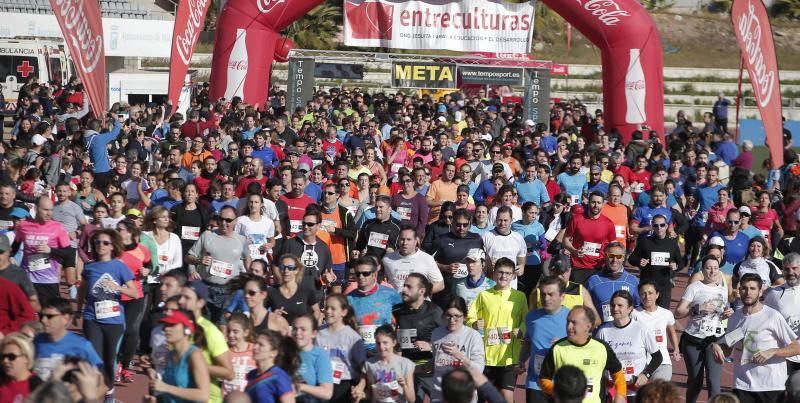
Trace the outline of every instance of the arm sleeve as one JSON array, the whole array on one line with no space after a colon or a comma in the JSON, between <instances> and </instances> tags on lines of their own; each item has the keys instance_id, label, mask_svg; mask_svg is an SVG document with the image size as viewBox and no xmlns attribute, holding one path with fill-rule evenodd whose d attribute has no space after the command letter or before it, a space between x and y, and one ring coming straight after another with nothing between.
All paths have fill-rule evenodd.
<instances>
[{"instance_id":1,"label":"arm sleeve","mask_svg":"<svg viewBox=\"0 0 800 403\"><path fill-rule=\"evenodd\" d=\"M656 352L651 355L651 359L644 369L643 372L649 379L653 373L660 365L663 361L663 357L660 350L656 350Z\"/></svg>"}]
</instances>

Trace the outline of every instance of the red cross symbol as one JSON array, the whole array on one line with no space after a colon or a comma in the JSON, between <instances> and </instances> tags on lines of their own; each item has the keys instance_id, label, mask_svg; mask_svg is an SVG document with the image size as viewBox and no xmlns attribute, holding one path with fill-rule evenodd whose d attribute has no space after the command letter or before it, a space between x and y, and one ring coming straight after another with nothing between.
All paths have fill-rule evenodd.
<instances>
[{"instance_id":1,"label":"red cross symbol","mask_svg":"<svg viewBox=\"0 0 800 403\"><path fill-rule=\"evenodd\" d=\"M33 72L34 68L35 67L31 66L28 60L23 60L21 65L17 67L17 72L21 73L21 77L26 78L29 74Z\"/></svg>"}]
</instances>

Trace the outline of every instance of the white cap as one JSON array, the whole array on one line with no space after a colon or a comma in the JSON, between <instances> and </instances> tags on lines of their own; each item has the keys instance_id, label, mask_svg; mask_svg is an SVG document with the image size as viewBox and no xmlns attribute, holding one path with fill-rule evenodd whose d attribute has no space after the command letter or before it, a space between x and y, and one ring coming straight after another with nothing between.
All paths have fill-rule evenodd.
<instances>
[{"instance_id":1,"label":"white cap","mask_svg":"<svg viewBox=\"0 0 800 403\"><path fill-rule=\"evenodd\" d=\"M747 206L742 206L739 208L739 212L741 213L745 213L749 215L751 215L752 214L750 208Z\"/></svg>"},{"instance_id":2,"label":"white cap","mask_svg":"<svg viewBox=\"0 0 800 403\"><path fill-rule=\"evenodd\" d=\"M410 122L411 122L411 118L409 116L405 116L403 119L403 121L407 123Z\"/></svg>"},{"instance_id":3,"label":"white cap","mask_svg":"<svg viewBox=\"0 0 800 403\"><path fill-rule=\"evenodd\" d=\"M483 249L479 248L473 248L468 251L468 252L465 258L467 260L477 261L485 259L485 253Z\"/></svg>"},{"instance_id":4,"label":"white cap","mask_svg":"<svg viewBox=\"0 0 800 403\"><path fill-rule=\"evenodd\" d=\"M723 239L721 237L717 236L713 237L712 237L709 242L709 246L714 246L725 247L725 243Z\"/></svg>"},{"instance_id":5,"label":"white cap","mask_svg":"<svg viewBox=\"0 0 800 403\"><path fill-rule=\"evenodd\" d=\"M441 122L446 122L447 119L443 116L440 116L436 119Z\"/></svg>"},{"instance_id":6,"label":"white cap","mask_svg":"<svg viewBox=\"0 0 800 403\"><path fill-rule=\"evenodd\" d=\"M533 120L529 119L527 119L524 123L526 124L524 125L531 126L535 126L535 122Z\"/></svg>"},{"instance_id":7,"label":"white cap","mask_svg":"<svg viewBox=\"0 0 800 403\"><path fill-rule=\"evenodd\" d=\"M34 145L40 146L44 144L47 140L43 136L39 134L35 134L32 138L31 140Z\"/></svg>"}]
</instances>

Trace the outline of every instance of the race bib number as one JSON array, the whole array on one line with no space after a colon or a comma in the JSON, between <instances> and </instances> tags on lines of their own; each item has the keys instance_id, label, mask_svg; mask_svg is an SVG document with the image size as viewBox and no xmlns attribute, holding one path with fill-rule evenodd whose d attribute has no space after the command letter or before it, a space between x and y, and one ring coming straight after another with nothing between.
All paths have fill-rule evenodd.
<instances>
[{"instance_id":1,"label":"race bib number","mask_svg":"<svg viewBox=\"0 0 800 403\"><path fill-rule=\"evenodd\" d=\"M615 234L616 238L621 239L625 238L626 236L626 227L624 226L615 225Z\"/></svg>"},{"instance_id":2,"label":"race bib number","mask_svg":"<svg viewBox=\"0 0 800 403\"><path fill-rule=\"evenodd\" d=\"M650 264L653 266L668 266L670 262L670 254L665 252L651 252Z\"/></svg>"},{"instance_id":3,"label":"race bib number","mask_svg":"<svg viewBox=\"0 0 800 403\"><path fill-rule=\"evenodd\" d=\"M586 395L584 396L587 398L591 397L593 395L594 385L594 378L592 377L587 377Z\"/></svg>"},{"instance_id":4,"label":"race bib number","mask_svg":"<svg viewBox=\"0 0 800 403\"><path fill-rule=\"evenodd\" d=\"M769 239L770 233L770 231L768 230L760 230L761 233L763 238L766 240L767 239Z\"/></svg>"},{"instance_id":5,"label":"race bib number","mask_svg":"<svg viewBox=\"0 0 800 403\"><path fill-rule=\"evenodd\" d=\"M33 259L28 262L28 267L30 271L35 271L46 270L51 268L50 260L46 256L41 258Z\"/></svg>"},{"instance_id":6,"label":"race bib number","mask_svg":"<svg viewBox=\"0 0 800 403\"><path fill-rule=\"evenodd\" d=\"M290 220L290 232L293 233L297 233L301 231L302 227L302 220Z\"/></svg>"},{"instance_id":7,"label":"race bib number","mask_svg":"<svg viewBox=\"0 0 800 403\"><path fill-rule=\"evenodd\" d=\"M602 304L601 308L603 317L603 321L606 322L613 320L613 318L611 314L611 309L609 304Z\"/></svg>"},{"instance_id":8,"label":"race bib number","mask_svg":"<svg viewBox=\"0 0 800 403\"><path fill-rule=\"evenodd\" d=\"M379 383L372 385L374 394L378 401L383 402L393 402L397 399L395 398L400 395L400 386L397 381L393 381L388 383Z\"/></svg>"},{"instance_id":9,"label":"race bib number","mask_svg":"<svg viewBox=\"0 0 800 403\"><path fill-rule=\"evenodd\" d=\"M328 219L323 219L322 222L322 228L326 231L330 233L334 232L336 228L336 224L334 220Z\"/></svg>"},{"instance_id":10,"label":"race bib number","mask_svg":"<svg viewBox=\"0 0 800 403\"><path fill-rule=\"evenodd\" d=\"M654 337L656 342L659 346L660 347L665 345L664 331L661 329L654 329L653 331Z\"/></svg>"},{"instance_id":11,"label":"race bib number","mask_svg":"<svg viewBox=\"0 0 800 403\"><path fill-rule=\"evenodd\" d=\"M581 201L581 195L569 195L569 201L571 206L573 206L580 203Z\"/></svg>"},{"instance_id":12,"label":"race bib number","mask_svg":"<svg viewBox=\"0 0 800 403\"><path fill-rule=\"evenodd\" d=\"M626 378L629 380L635 377L636 376L635 371L634 365L632 361L624 361L623 366L624 373Z\"/></svg>"},{"instance_id":13,"label":"race bib number","mask_svg":"<svg viewBox=\"0 0 800 403\"><path fill-rule=\"evenodd\" d=\"M637 193L641 193L644 191L644 187L645 187L644 183L636 183L632 185L632 192Z\"/></svg>"},{"instance_id":14,"label":"race bib number","mask_svg":"<svg viewBox=\"0 0 800 403\"><path fill-rule=\"evenodd\" d=\"M454 275L452 276L457 279L464 278L468 276L468 270L466 264L460 263L458 265L458 269Z\"/></svg>"},{"instance_id":15,"label":"race bib number","mask_svg":"<svg viewBox=\"0 0 800 403\"><path fill-rule=\"evenodd\" d=\"M398 329L398 336L401 349L412 349L416 348L414 344L417 338L417 329Z\"/></svg>"},{"instance_id":16,"label":"race bib number","mask_svg":"<svg viewBox=\"0 0 800 403\"><path fill-rule=\"evenodd\" d=\"M787 318L787 322L793 331L796 333L800 330L800 317L798 316L789 316L791 317Z\"/></svg>"},{"instance_id":17,"label":"race bib number","mask_svg":"<svg viewBox=\"0 0 800 403\"><path fill-rule=\"evenodd\" d=\"M225 279L230 278L233 274L233 264L217 260L213 260L209 268L209 274Z\"/></svg>"},{"instance_id":18,"label":"race bib number","mask_svg":"<svg viewBox=\"0 0 800 403\"><path fill-rule=\"evenodd\" d=\"M250 258L252 259L256 259L261 258L262 254L261 255L260 249L261 245L253 244L249 244L248 246Z\"/></svg>"},{"instance_id":19,"label":"race bib number","mask_svg":"<svg viewBox=\"0 0 800 403\"><path fill-rule=\"evenodd\" d=\"M0 230L7 230L13 227L13 223L12 221L0 220Z\"/></svg>"},{"instance_id":20,"label":"race bib number","mask_svg":"<svg viewBox=\"0 0 800 403\"><path fill-rule=\"evenodd\" d=\"M601 244L597 243L589 242L584 242L584 243L581 249L584 254L591 257L599 257L601 248Z\"/></svg>"},{"instance_id":21,"label":"race bib number","mask_svg":"<svg viewBox=\"0 0 800 403\"><path fill-rule=\"evenodd\" d=\"M378 326L374 325L362 325L359 327L359 331L366 345L367 344L375 344L375 332Z\"/></svg>"},{"instance_id":22,"label":"race bib number","mask_svg":"<svg viewBox=\"0 0 800 403\"><path fill-rule=\"evenodd\" d=\"M721 336L724 331L721 321L715 318L703 318L700 323L700 331L705 337L716 336Z\"/></svg>"},{"instance_id":23,"label":"race bib number","mask_svg":"<svg viewBox=\"0 0 800 403\"><path fill-rule=\"evenodd\" d=\"M390 167L390 172L395 173L397 173L403 166L403 164L396 163L392 163Z\"/></svg>"},{"instance_id":24,"label":"race bib number","mask_svg":"<svg viewBox=\"0 0 800 403\"><path fill-rule=\"evenodd\" d=\"M497 329L500 337L503 344L511 344L511 329L507 327L498 327Z\"/></svg>"},{"instance_id":25,"label":"race bib number","mask_svg":"<svg viewBox=\"0 0 800 403\"><path fill-rule=\"evenodd\" d=\"M200 236L200 227L182 226L181 229L181 239L186 240L198 240Z\"/></svg>"},{"instance_id":26,"label":"race bib number","mask_svg":"<svg viewBox=\"0 0 800 403\"><path fill-rule=\"evenodd\" d=\"M537 376L541 373L541 369L545 356L541 355L534 355L534 371Z\"/></svg>"},{"instance_id":27,"label":"race bib number","mask_svg":"<svg viewBox=\"0 0 800 403\"><path fill-rule=\"evenodd\" d=\"M486 329L487 345L490 346L498 345L501 343L500 338L500 336L497 328L488 328L490 329Z\"/></svg>"},{"instance_id":28,"label":"race bib number","mask_svg":"<svg viewBox=\"0 0 800 403\"><path fill-rule=\"evenodd\" d=\"M409 207L397 207L397 212L400 216L402 220L410 220L411 216L412 209Z\"/></svg>"},{"instance_id":29,"label":"race bib number","mask_svg":"<svg viewBox=\"0 0 800 403\"><path fill-rule=\"evenodd\" d=\"M368 246L384 249L387 247L389 236L390 235L386 234L375 232L371 232L368 241Z\"/></svg>"},{"instance_id":30,"label":"race bib number","mask_svg":"<svg viewBox=\"0 0 800 403\"><path fill-rule=\"evenodd\" d=\"M345 364L340 361L332 361L331 364L332 364L333 374L333 383L336 384L340 384L343 375L346 368Z\"/></svg>"},{"instance_id":31,"label":"race bib number","mask_svg":"<svg viewBox=\"0 0 800 403\"><path fill-rule=\"evenodd\" d=\"M95 313L96 319L105 319L120 316L121 312L120 305L118 301L110 300L104 300L102 301L97 301L94 303Z\"/></svg>"},{"instance_id":32,"label":"race bib number","mask_svg":"<svg viewBox=\"0 0 800 403\"><path fill-rule=\"evenodd\" d=\"M561 229L557 226L549 226L545 234L545 238L548 242L552 242L556 237Z\"/></svg>"}]
</instances>

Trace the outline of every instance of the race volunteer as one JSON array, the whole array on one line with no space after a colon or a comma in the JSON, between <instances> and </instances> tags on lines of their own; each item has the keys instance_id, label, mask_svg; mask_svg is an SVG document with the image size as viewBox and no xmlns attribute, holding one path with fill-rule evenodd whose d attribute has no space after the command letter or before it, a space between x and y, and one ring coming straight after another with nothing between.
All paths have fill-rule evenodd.
<instances>
[{"instance_id":1,"label":"race volunteer","mask_svg":"<svg viewBox=\"0 0 800 403\"><path fill-rule=\"evenodd\" d=\"M287 223L281 223L282 233L286 236L293 236L302 230L302 221L307 206L316 202L305 194L306 178L301 172L297 171L291 174L291 191L281 196L279 200L285 203L287 208L288 227L283 226Z\"/></svg>"},{"instance_id":2,"label":"race volunteer","mask_svg":"<svg viewBox=\"0 0 800 403\"><path fill-rule=\"evenodd\" d=\"M381 259L384 255L397 249L397 243L400 233L400 222L391 216L391 199L385 195L377 195L375 201L375 210L376 218L366 221L359 232L355 250L351 253L351 257L358 258L363 255Z\"/></svg>"},{"instance_id":3,"label":"race volunteer","mask_svg":"<svg viewBox=\"0 0 800 403\"><path fill-rule=\"evenodd\" d=\"M443 276L445 286L444 290L434 296L434 301L442 308L453 295L453 284L456 279L467 277L466 257L469 251L476 248L483 250L484 245L481 236L470 231L472 215L467 209L456 209L450 231L434 240L433 248L434 252L433 256Z\"/></svg>"},{"instance_id":4,"label":"race volunteer","mask_svg":"<svg viewBox=\"0 0 800 403\"><path fill-rule=\"evenodd\" d=\"M625 270L623 265L625 252L621 244L613 242L606 246L604 252L606 264L601 272L590 277L587 283L586 287L590 294L596 311L602 315L602 322L607 322L613 320L610 302L613 294L617 291L622 290L630 292L634 299L634 308L639 306L638 286L639 281L635 276Z\"/></svg>"},{"instance_id":5,"label":"race volunteer","mask_svg":"<svg viewBox=\"0 0 800 403\"><path fill-rule=\"evenodd\" d=\"M512 288L517 288L517 278L524 274L527 252L527 246L523 237L519 232L512 231L511 227L513 220L513 213L510 207L506 206L502 206L498 209L495 221L495 228L490 231L484 232L482 237L487 257L487 265L490 271L499 259L506 258L515 264L514 277L511 284Z\"/></svg>"},{"instance_id":6,"label":"race volunteer","mask_svg":"<svg viewBox=\"0 0 800 403\"><path fill-rule=\"evenodd\" d=\"M568 257L561 255L557 260L553 260L549 267L550 274L558 277L564 286L562 305L569 309L579 305L583 305L594 312L594 316L597 321L594 326L598 326L602 323L600 317L595 310L591 295L583 285L569 281L571 270ZM543 308L543 303L539 297L540 288L538 287L531 291L529 298L529 306L533 309Z\"/></svg>"},{"instance_id":7,"label":"race volunteer","mask_svg":"<svg viewBox=\"0 0 800 403\"><path fill-rule=\"evenodd\" d=\"M668 221L665 216L658 214L651 219L652 234L638 240L635 248L628 258L628 262L633 266L640 268L640 280L650 280L657 284L659 296L658 305L669 310L670 305L672 286L672 273L679 269L678 263L682 261L682 255L677 240L667 234Z\"/></svg>"},{"instance_id":8,"label":"race volunteer","mask_svg":"<svg viewBox=\"0 0 800 403\"><path fill-rule=\"evenodd\" d=\"M432 256L418 248L418 240L416 232L416 228L408 224L402 224L398 241L398 248L395 252L387 253L382 260L382 267L388 281L395 289L402 290L407 277L413 273L422 274L431 285L431 291L427 294L427 298L445 288L442 274L438 269L435 261Z\"/></svg>"},{"instance_id":9,"label":"race volunteer","mask_svg":"<svg viewBox=\"0 0 800 403\"><path fill-rule=\"evenodd\" d=\"M322 293L323 284L333 280L331 252L327 244L317 237L321 222L321 210L316 204L306 206L306 210L302 218L302 231L285 241L275 255L278 259L285 254L291 254L298 257L304 268L300 285L316 291L318 301L322 298Z\"/></svg>"},{"instance_id":10,"label":"race volunteer","mask_svg":"<svg viewBox=\"0 0 800 403\"><path fill-rule=\"evenodd\" d=\"M403 357L410 359L415 363L414 378L417 400L423 402L425 395L433 396L434 386L431 337L434 329L443 325L442 320L442 310L437 306L428 300L432 288L431 284L424 275L417 273L411 273L406 278L400 293L403 303L394 306L392 313L396 324L398 341Z\"/></svg>"},{"instance_id":11,"label":"race volunteer","mask_svg":"<svg viewBox=\"0 0 800 403\"><path fill-rule=\"evenodd\" d=\"M659 295L655 283L649 280L643 280L639 285L639 294L643 305L635 311L633 315L635 319L643 322L647 325L649 332L649 337L652 338L659 347L663 360L660 366L652 372L650 379L655 380L660 379L668 382L671 381L673 373L672 365L667 347L667 340L673 347L672 357L677 363L681 359L678 340L675 328L675 319L673 313L668 309L658 306L656 302Z\"/></svg>"},{"instance_id":12,"label":"race volunteer","mask_svg":"<svg viewBox=\"0 0 800 403\"><path fill-rule=\"evenodd\" d=\"M586 284L586 280L594 274L603 264L603 252L607 244L616 239L616 232L613 222L600 214L604 201L603 194L594 192L589 195L589 204L582 214L572 214L572 218L566 230L563 246L570 254L573 268L570 280L577 283Z\"/></svg>"},{"instance_id":13,"label":"race volunteer","mask_svg":"<svg viewBox=\"0 0 800 403\"><path fill-rule=\"evenodd\" d=\"M763 280L756 273L746 273L741 279L738 289L742 307L734 313L728 321L725 337L713 345L714 351L714 359L722 364L735 348L733 373L734 377L733 393L743 402L776 402L782 399L788 377L785 359L800 354L800 345L797 340L797 336L781 314L777 311L761 303L763 292Z\"/></svg>"},{"instance_id":14,"label":"race volunteer","mask_svg":"<svg viewBox=\"0 0 800 403\"><path fill-rule=\"evenodd\" d=\"M631 221L631 212L628 206L622 204L623 189L617 184L613 184L609 186L608 198L608 202L604 204L601 210L601 214L611 220L614 225L615 231L615 241L621 243L627 250L627 240L629 232L629 224Z\"/></svg>"},{"instance_id":15,"label":"race volunteer","mask_svg":"<svg viewBox=\"0 0 800 403\"><path fill-rule=\"evenodd\" d=\"M228 305L232 296L227 287L228 282L246 271L250 264L250 257L247 239L233 231L236 215L235 207L225 206L220 210L219 227L216 231L207 230L202 233L199 240L194 244L186 258L188 263L195 266L189 268L189 280L202 279L208 286L210 298L208 302L208 306L212 323L216 323L222 318L223 308Z\"/></svg>"},{"instance_id":16,"label":"race volunteer","mask_svg":"<svg viewBox=\"0 0 800 403\"><path fill-rule=\"evenodd\" d=\"M547 353L555 342L566 337L567 319L570 310L563 305L564 299L564 284L559 277L551 275L542 278L538 285L539 292L542 308L534 309L525 316L525 325L526 331L519 363L521 369L527 365L526 394L526 401L531 403L545 401L546 398L538 382L542 364Z\"/></svg>"},{"instance_id":17,"label":"race volunteer","mask_svg":"<svg viewBox=\"0 0 800 403\"><path fill-rule=\"evenodd\" d=\"M358 287L347 295L348 302L353 308L358 326L358 330L364 340L364 345L368 356L374 356L376 347L375 340L375 330L382 325L387 324L391 325L393 321L392 312L393 307L402 302L400 295L394 290L377 282L377 272L378 268L374 258L366 256L358 259L353 263L354 273L357 279Z\"/></svg>"},{"instance_id":18,"label":"race volunteer","mask_svg":"<svg viewBox=\"0 0 800 403\"><path fill-rule=\"evenodd\" d=\"M36 208L36 216L19 222L16 227L16 233L12 249L12 256L16 254L23 245L23 257L21 267L27 270L38 296L39 301L43 301L60 296L59 286L60 274L57 262L52 257L62 260L64 267L74 267L75 250L70 247L71 241L69 235L61 223L51 219L53 212L53 202L46 196L42 196L37 199Z\"/></svg>"},{"instance_id":19,"label":"race volunteer","mask_svg":"<svg viewBox=\"0 0 800 403\"><path fill-rule=\"evenodd\" d=\"M525 315L528 310L525 295L511 287L511 282L514 276L516 264L507 258L501 258L495 263L494 272L496 284L494 288L481 292L468 310L466 324L483 333L486 356L486 365L484 373L496 387L500 390L507 401L513 401L513 395L516 384L517 369L522 339L525 333Z\"/></svg>"},{"instance_id":20,"label":"race volunteer","mask_svg":"<svg viewBox=\"0 0 800 403\"><path fill-rule=\"evenodd\" d=\"M467 277L456 279L453 285L453 292L455 296L463 298L468 308L477 297L480 292L494 287L496 283L485 275L485 253L483 249L477 248L470 249L465 258L467 273Z\"/></svg>"},{"instance_id":21,"label":"race volunteer","mask_svg":"<svg viewBox=\"0 0 800 403\"><path fill-rule=\"evenodd\" d=\"M609 345L602 341L592 337L592 328L595 321L594 312L581 305L571 309L567 317L566 333L567 337L556 342L547 353L541 366L541 370L539 374L539 384L542 391L550 397L554 396L554 381L556 372L561 368L568 365L579 368L585 374L587 389L583 403L600 403L606 401L606 383L604 374L607 370L615 387L616 394L613 403L626 403L627 385L622 365Z\"/></svg>"},{"instance_id":22,"label":"race volunteer","mask_svg":"<svg viewBox=\"0 0 800 403\"><path fill-rule=\"evenodd\" d=\"M612 322L605 322L597 331L595 337L606 342L614 352L622 365L628 387L627 391L629 396L635 395L635 390L647 383L663 360L659 347L653 338L649 337L649 329L643 321L633 320L631 316L634 300L630 292L621 290L615 292L611 298Z\"/></svg>"},{"instance_id":23,"label":"race volunteer","mask_svg":"<svg viewBox=\"0 0 800 403\"><path fill-rule=\"evenodd\" d=\"M796 335L800 332L800 302L800 254L792 252L784 256L783 263L783 272L785 283L777 287L768 290L764 299L764 304L769 307L781 313ZM790 375L800 369L800 356L793 356L786 359Z\"/></svg>"},{"instance_id":24,"label":"race volunteer","mask_svg":"<svg viewBox=\"0 0 800 403\"><path fill-rule=\"evenodd\" d=\"M347 281L346 266L350 251L354 248L357 229L354 224L354 217L345 206L339 204L339 192L338 187L333 181L325 185L323 195L323 201L321 208L322 228L330 234L330 247L332 269L337 278L337 284L345 284Z\"/></svg>"}]
</instances>

